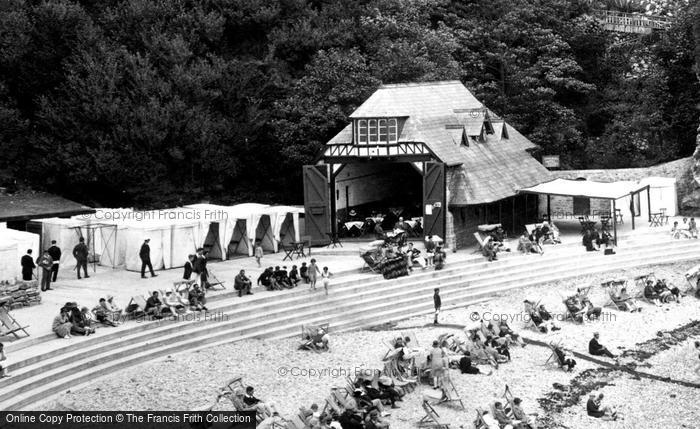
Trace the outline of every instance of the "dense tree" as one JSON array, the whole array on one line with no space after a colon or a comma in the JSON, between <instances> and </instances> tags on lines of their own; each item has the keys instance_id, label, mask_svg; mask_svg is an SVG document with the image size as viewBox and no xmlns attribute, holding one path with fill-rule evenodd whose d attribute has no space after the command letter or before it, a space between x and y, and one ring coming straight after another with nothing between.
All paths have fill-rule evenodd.
<instances>
[{"instance_id":1,"label":"dense tree","mask_svg":"<svg viewBox=\"0 0 700 429\"><path fill-rule=\"evenodd\" d=\"M607 33L590 15L587 3L559 0L209 0L194 2L187 0L5 0L0 7L0 181L19 179L34 187L53 191L93 204L150 207L187 203L201 198L229 202L248 200L300 203L300 165L313 161L324 143L347 125L347 115L382 83L461 79L486 105L512 123L548 153L561 154L565 165L582 168L640 166L692 154L700 91L693 69L693 51L700 62L698 9L693 16L686 0L644 3L645 11L675 16L671 30L647 36L624 36Z\"/></svg>"}]
</instances>

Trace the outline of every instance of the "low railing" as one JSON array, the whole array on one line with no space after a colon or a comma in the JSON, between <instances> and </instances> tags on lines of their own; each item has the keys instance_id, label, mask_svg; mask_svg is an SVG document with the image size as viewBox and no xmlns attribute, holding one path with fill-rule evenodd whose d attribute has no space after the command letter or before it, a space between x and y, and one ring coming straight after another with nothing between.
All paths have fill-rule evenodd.
<instances>
[{"instance_id":1,"label":"low railing","mask_svg":"<svg viewBox=\"0 0 700 429\"><path fill-rule=\"evenodd\" d=\"M635 27L664 30L669 28L671 24L671 18L653 15L647 15L636 13L629 13L606 10L595 10L594 12L596 17L600 18L604 23L614 26L620 26Z\"/></svg>"}]
</instances>

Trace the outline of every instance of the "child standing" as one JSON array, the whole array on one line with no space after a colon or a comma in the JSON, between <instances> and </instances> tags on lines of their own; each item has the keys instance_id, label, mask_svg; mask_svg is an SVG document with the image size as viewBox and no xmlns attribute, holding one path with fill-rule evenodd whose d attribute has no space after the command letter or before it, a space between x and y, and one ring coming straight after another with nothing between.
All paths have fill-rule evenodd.
<instances>
[{"instance_id":1,"label":"child standing","mask_svg":"<svg viewBox=\"0 0 700 429\"><path fill-rule=\"evenodd\" d=\"M263 256L263 250L259 242L255 244L254 251L254 256L258 265L258 267L261 267L261 259Z\"/></svg>"},{"instance_id":2,"label":"child standing","mask_svg":"<svg viewBox=\"0 0 700 429\"><path fill-rule=\"evenodd\" d=\"M333 275L329 271L328 267L324 267L322 272L321 275L326 296L327 294L328 296L328 288L330 281L330 277Z\"/></svg>"}]
</instances>

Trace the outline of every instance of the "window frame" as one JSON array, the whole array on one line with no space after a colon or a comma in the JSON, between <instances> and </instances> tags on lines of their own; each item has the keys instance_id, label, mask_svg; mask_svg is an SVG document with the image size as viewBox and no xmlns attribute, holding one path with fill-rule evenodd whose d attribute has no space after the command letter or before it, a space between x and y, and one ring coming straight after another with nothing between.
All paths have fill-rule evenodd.
<instances>
[{"instance_id":1,"label":"window frame","mask_svg":"<svg viewBox=\"0 0 700 429\"><path fill-rule=\"evenodd\" d=\"M357 143L360 144L367 144L368 142L368 121L365 119L360 119L356 121L357 125ZM363 138L363 128L364 130L364 141Z\"/></svg>"}]
</instances>

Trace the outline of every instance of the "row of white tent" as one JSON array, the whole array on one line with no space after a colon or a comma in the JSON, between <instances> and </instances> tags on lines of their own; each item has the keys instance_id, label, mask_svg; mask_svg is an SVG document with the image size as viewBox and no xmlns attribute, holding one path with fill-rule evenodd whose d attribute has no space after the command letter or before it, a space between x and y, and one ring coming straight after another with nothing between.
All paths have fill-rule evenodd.
<instances>
[{"instance_id":1,"label":"row of white tent","mask_svg":"<svg viewBox=\"0 0 700 429\"><path fill-rule=\"evenodd\" d=\"M27 232L8 229L5 223L0 223L0 280L10 280L16 278L21 278L20 258L27 253L27 249L32 249L34 255L38 255L40 242L39 235Z\"/></svg>"},{"instance_id":2,"label":"row of white tent","mask_svg":"<svg viewBox=\"0 0 700 429\"><path fill-rule=\"evenodd\" d=\"M66 267L75 265L71 252L81 236L85 239L91 254L99 254L99 264L113 268L124 267L128 270L137 271L142 267L138 252L145 239L150 239L151 259L154 269L167 269L184 266L188 256L200 248L208 250L210 259L227 259L238 255L253 256L253 244L258 241L265 252L278 252L280 244L288 244L301 239L300 216L304 213L303 208L290 206L272 206L250 203L231 206L207 204L197 204L165 210L137 211L130 209L97 209L95 214L69 218L53 218L34 221L35 230L41 230L41 244L37 234L8 230L12 234L25 237L23 243L17 245L17 257L13 262L19 270L19 258L29 248L33 248L36 256L40 243L42 249L50 248L53 239L62 250L61 264ZM29 237L33 237L33 244L29 246Z\"/></svg>"}]
</instances>

